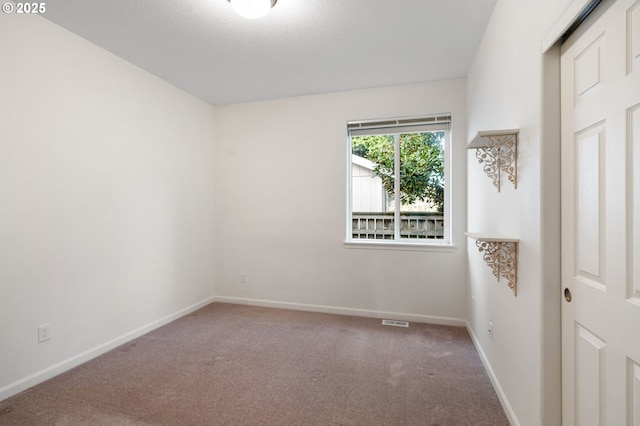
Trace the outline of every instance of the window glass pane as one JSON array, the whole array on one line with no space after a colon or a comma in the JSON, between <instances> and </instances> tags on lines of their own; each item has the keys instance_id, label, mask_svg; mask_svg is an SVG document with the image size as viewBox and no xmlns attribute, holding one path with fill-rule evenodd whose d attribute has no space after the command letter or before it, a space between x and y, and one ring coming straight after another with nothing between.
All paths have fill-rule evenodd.
<instances>
[{"instance_id":1,"label":"window glass pane","mask_svg":"<svg viewBox=\"0 0 640 426\"><path fill-rule=\"evenodd\" d=\"M352 198L352 238L377 239L394 239L393 195L394 182L395 148L395 135L370 135L368 136L355 136L351 138L351 160L352 186L351 190Z\"/></svg>"},{"instance_id":2,"label":"window glass pane","mask_svg":"<svg viewBox=\"0 0 640 426\"><path fill-rule=\"evenodd\" d=\"M384 128L350 129L351 174L349 239L387 240L444 243L449 243L450 226L445 220L451 212L445 211L449 197L446 179L448 158L445 150L448 146L449 130L440 128L399 125L395 128Z\"/></svg>"},{"instance_id":3,"label":"window glass pane","mask_svg":"<svg viewBox=\"0 0 640 426\"><path fill-rule=\"evenodd\" d=\"M445 132L428 132L400 134L399 140L400 146L400 239L442 239L444 235L444 142Z\"/></svg>"}]
</instances>

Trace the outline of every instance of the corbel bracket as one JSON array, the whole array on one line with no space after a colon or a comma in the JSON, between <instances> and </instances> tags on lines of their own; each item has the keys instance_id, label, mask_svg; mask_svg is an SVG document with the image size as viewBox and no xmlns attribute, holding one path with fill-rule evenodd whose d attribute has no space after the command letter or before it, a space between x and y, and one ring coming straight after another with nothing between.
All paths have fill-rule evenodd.
<instances>
[{"instance_id":1,"label":"corbel bracket","mask_svg":"<svg viewBox=\"0 0 640 426\"><path fill-rule=\"evenodd\" d=\"M483 257L483 259L491 269L499 283L501 277L507 279L508 285L512 290L515 296L517 296L517 270L518 248L518 239L495 235L472 233L466 233L466 235L475 240L477 246Z\"/></svg>"},{"instance_id":2,"label":"corbel bracket","mask_svg":"<svg viewBox=\"0 0 640 426\"><path fill-rule=\"evenodd\" d=\"M477 135L467 147L467 149L476 149L476 157L482 166L485 173L491 178L494 185L500 191L502 172L506 173L509 180L517 190L517 151L519 130L498 130L496 131L480 131Z\"/></svg>"}]
</instances>

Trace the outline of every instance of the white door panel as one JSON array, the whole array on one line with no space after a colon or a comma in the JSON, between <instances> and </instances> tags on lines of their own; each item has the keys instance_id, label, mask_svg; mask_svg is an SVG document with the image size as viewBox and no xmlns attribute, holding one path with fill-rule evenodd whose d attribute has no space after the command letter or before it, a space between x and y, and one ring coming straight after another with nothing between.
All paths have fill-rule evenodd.
<instances>
[{"instance_id":1,"label":"white door panel","mask_svg":"<svg viewBox=\"0 0 640 426\"><path fill-rule=\"evenodd\" d=\"M628 362L629 387L631 403L629 412L630 424L634 426L640 426L640 366L629 359Z\"/></svg>"},{"instance_id":2,"label":"white door panel","mask_svg":"<svg viewBox=\"0 0 640 426\"><path fill-rule=\"evenodd\" d=\"M561 63L562 93L562 284L572 295L571 300L563 303L562 321L563 335L563 425L625 425L640 426L640 0L605 0L592 15L563 45Z\"/></svg>"}]
</instances>

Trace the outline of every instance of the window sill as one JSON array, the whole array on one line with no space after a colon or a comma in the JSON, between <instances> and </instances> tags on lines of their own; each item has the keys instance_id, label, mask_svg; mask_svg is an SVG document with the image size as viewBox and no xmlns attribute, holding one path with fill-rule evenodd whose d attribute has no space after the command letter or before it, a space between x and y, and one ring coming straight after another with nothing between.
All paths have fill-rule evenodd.
<instances>
[{"instance_id":1,"label":"window sill","mask_svg":"<svg viewBox=\"0 0 640 426\"><path fill-rule=\"evenodd\" d=\"M449 243L426 243L422 242L418 243L399 241L387 241L373 240L355 241L352 240L343 242L346 249L365 249L388 250L417 251L448 252L452 252L456 251L456 245Z\"/></svg>"}]
</instances>

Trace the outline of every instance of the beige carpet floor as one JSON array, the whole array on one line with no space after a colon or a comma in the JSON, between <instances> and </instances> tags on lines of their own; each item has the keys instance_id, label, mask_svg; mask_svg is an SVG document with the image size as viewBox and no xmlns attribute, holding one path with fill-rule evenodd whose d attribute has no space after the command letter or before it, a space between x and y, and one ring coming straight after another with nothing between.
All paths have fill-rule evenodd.
<instances>
[{"instance_id":1,"label":"beige carpet floor","mask_svg":"<svg viewBox=\"0 0 640 426\"><path fill-rule=\"evenodd\" d=\"M108 353L0 403L0 425L399 425L485 425L496 426L509 424L465 328L411 323L409 328L384 326L376 319L214 303L113 350Z\"/></svg>"}]
</instances>

